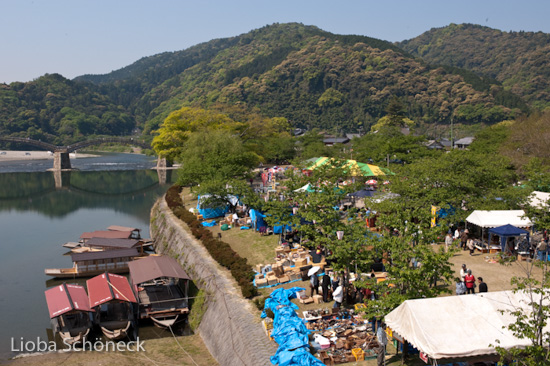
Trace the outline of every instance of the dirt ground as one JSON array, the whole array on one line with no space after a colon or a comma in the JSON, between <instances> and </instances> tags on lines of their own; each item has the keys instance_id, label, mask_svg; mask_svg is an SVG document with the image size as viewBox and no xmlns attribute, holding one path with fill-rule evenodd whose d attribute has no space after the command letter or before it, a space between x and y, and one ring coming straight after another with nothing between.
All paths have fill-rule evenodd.
<instances>
[{"instance_id":1,"label":"dirt ground","mask_svg":"<svg viewBox=\"0 0 550 366\"><path fill-rule=\"evenodd\" d=\"M0 361L0 364L19 366L55 366L59 365L84 366L110 365L125 366L166 365L182 365L187 366L198 365L202 366L219 365L216 361L210 354L199 335L191 335L174 338L168 338L154 339L145 341L143 347L146 351L132 352L98 352L94 351L78 352L55 352L44 354L38 354L22 357L7 361Z\"/></svg>"}]
</instances>

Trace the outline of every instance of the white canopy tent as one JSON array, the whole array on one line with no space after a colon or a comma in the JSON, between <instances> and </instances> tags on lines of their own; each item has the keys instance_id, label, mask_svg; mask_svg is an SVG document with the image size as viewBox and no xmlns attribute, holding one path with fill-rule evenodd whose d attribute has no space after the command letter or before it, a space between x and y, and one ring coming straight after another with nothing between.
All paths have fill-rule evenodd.
<instances>
[{"instance_id":1,"label":"white canopy tent","mask_svg":"<svg viewBox=\"0 0 550 366\"><path fill-rule=\"evenodd\" d=\"M386 324L416 348L428 356L431 360L452 359L480 356L490 357L496 355L496 351L491 345L497 345L496 340L500 340L499 346L508 349L515 347L522 347L530 344L529 340L516 338L508 329L502 328L514 322L515 318L505 311L502 315L499 310L522 308L529 312L528 293L514 293L510 291L502 291L479 294L443 297L426 299L407 300L385 317ZM550 331L550 324L545 327L545 331Z\"/></svg>"},{"instance_id":2,"label":"white canopy tent","mask_svg":"<svg viewBox=\"0 0 550 366\"><path fill-rule=\"evenodd\" d=\"M538 208L542 208L547 207L548 209L548 205L550 198L550 193L538 191L534 191L531 196L529 202L529 204L533 207Z\"/></svg>"},{"instance_id":3,"label":"white canopy tent","mask_svg":"<svg viewBox=\"0 0 550 366\"><path fill-rule=\"evenodd\" d=\"M476 225L482 228L490 228L497 227L509 224L521 228L529 228L533 226L532 222L527 218L525 218L525 212L522 210L495 210L489 211L475 210L466 218L466 222Z\"/></svg>"}]
</instances>

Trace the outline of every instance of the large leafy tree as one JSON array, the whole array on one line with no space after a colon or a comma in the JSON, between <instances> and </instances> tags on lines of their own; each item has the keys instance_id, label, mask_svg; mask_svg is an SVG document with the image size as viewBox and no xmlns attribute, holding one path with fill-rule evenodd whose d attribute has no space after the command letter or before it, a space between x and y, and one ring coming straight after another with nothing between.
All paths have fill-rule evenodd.
<instances>
[{"instance_id":1,"label":"large leafy tree","mask_svg":"<svg viewBox=\"0 0 550 366\"><path fill-rule=\"evenodd\" d=\"M178 172L178 185L193 185L199 193L210 193L225 196L227 184L234 180L241 180L249 175L252 168L258 164L258 157L243 146L241 140L233 134L224 130L203 130L189 135L188 139L182 147L183 153L178 157L183 163Z\"/></svg>"},{"instance_id":2,"label":"large leafy tree","mask_svg":"<svg viewBox=\"0 0 550 366\"><path fill-rule=\"evenodd\" d=\"M206 129L222 129L231 130L237 128L237 123L225 114L219 112L197 108L184 107L169 114L160 128L156 131L157 135L153 139L152 146L158 156L165 157L171 161L175 161L184 153L186 142L192 133Z\"/></svg>"}]
</instances>

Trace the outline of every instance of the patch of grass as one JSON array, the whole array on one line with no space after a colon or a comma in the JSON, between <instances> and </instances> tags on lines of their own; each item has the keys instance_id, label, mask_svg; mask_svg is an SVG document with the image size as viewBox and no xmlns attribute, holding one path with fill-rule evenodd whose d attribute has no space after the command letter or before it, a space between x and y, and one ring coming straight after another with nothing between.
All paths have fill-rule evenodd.
<instances>
[{"instance_id":1,"label":"patch of grass","mask_svg":"<svg viewBox=\"0 0 550 366\"><path fill-rule=\"evenodd\" d=\"M197 289L192 283L189 290L189 297L196 297L190 300L190 312L188 316L188 321L189 325L193 331L197 330L199 326L203 316L207 309L207 306L205 305L206 299L206 294L204 290ZM192 289L196 289L196 291Z\"/></svg>"}]
</instances>

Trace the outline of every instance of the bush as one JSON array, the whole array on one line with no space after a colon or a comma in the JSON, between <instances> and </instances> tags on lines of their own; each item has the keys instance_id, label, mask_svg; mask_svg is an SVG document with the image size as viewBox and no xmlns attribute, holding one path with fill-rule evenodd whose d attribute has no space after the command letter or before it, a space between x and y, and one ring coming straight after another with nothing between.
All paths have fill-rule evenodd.
<instances>
[{"instance_id":1,"label":"bush","mask_svg":"<svg viewBox=\"0 0 550 366\"><path fill-rule=\"evenodd\" d=\"M192 213L185 209L180 195L182 187L178 185L174 185L168 189L165 198L168 206L177 217L188 225L192 233L197 239L201 241L212 257L221 265L229 270L241 288L241 292L245 298L255 297L258 293L257 289L252 283L254 276L254 272L251 265L237 253L226 243L213 237L211 232L202 226L201 224Z\"/></svg>"}]
</instances>

